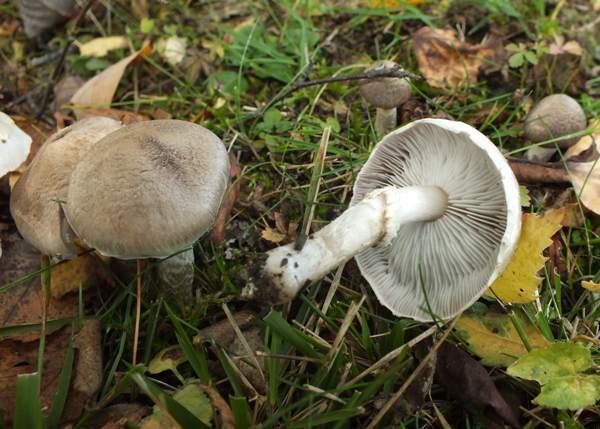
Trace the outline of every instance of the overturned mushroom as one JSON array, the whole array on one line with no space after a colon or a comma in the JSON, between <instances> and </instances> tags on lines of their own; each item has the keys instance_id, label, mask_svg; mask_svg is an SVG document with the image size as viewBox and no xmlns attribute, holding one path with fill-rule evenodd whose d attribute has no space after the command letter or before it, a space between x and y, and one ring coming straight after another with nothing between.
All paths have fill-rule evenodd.
<instances>
[{"instance_id":1,"label":"overturned mushroom","mask_svg":"<svg viewBox=\"0 0 600 429\"><path fill-rule=\"evenodd\" d=\"M375 128L376 134L380 137L386 134L396 128L397 120L397 107L405 102L410 98L411 92L411 87L406 78L388 77L371 80L361 85L360 92L365 100L376 108ZM379 68L390 69L398 65L390 60L380 63L372 68Z\"/></svg>"},{"instance_id":2,"label":"overturned mushroom","mask_svg":"<svg viewBox=\"0 0 600 429\"><path fill-rule=\"evenodd\" d=\"M45 142L11 192L10 207L11 214L20 233L25 239L45 255L63 258L73 258L78 251L72 241L72 236L64 217L61 205L66 200L71 174L86 152L104 136L121 127L121 123L113 119L104 117L92 117L80 121L55 133Z\"/></svg>"},{"instance_id":3,"label":"overturned mushroom","mask_svg":"<svg viewBox=\"0 0 600 429\"><path fill-rule=\"evenodd\" d=\"M565 94L553 94L542 99L530 111L525 122L525 137L532 142L537 143L552 139L558 138L579 132L586 128L586 117L579 103L571 97ZM544 162L549 160L557 150L553 142L546 145L534 147L528 150L525 156L529 160ZM578 137L571 137L555 142L562 149L566 149L577 142Z\"/></svg>"},{"instance_id":4,"label":"overturned mushroom","mask_svg":"<svg viewBox=\"0 0 600 429\"><path fill-rule=\"evenodd\" d=\"M263 290L271 300L280 301L291 299L306 285L318 280L340 264L355 256L362 273L374 290L379 300L395 314L425 321L438 317L448 319L472 304L498 276L510 259L520 232L520 209L518 185L509 165L495 146L481 133L464 123L437 119L424 119L409 124L385 136L375 149L360 173L354 187L354 195L350 208L334 221L309 237L301 249L292 244L273 249L268 254L262 271Z\"/></svg>"},{"instance_id":5,"label":"overturned mushroom","mask_svg":"<svg viewBox=\"0 0 600 429\"><path fill-rule=\"evenodd\" d=\"M219 210L228 183L229 163L227 153L220 139L207 129L189 122L173 120L159 120L131 124L108 135L96 144L86 155L72 174L65 210L68 223L85 244L104 255L126 260L149 258L168 258L159 264L159 276L164 280L163 284L171 288L180 299L187 300L191 294L194 270L192 244L211 228Z\"/></svg>"}]
</instances>

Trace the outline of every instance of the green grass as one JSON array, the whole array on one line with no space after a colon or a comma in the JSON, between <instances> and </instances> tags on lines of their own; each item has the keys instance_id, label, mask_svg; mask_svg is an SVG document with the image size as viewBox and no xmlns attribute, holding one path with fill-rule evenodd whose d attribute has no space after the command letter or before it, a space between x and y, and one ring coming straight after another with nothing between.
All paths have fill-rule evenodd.
<instances>
[{"instance_id":1,"label":"green grass","mask_svg":"<svg viewBox=\"0 0 600 429\"><path fill-rule=\"evenodd\" d=\"M245 347L233 352L217 341L199 344L193 339L203 329L233 313L249 306L240 296L245 272L270 245L259 237L265 226L275 228L274 212L301 228L321 226L346 208L356 174L377 141L373 131L374 112L361 101L356 84L339 83L301 90L256 115L275 95L307 73L312 79L360 71L375 59L393 58L412 71L418 72L409 34L424 25L442 27L454 24L434 2L390 10L325 1L242 2L239 14L230 16L222 2L151 2L150 17L156 22L151 34L143 34L126 1L111 2L113 12L107 15L103 2L95 24L88 20L77 36L82 41L106 34L127 34L134 46L175 33L188 39L198 65L212 71L211 76L193 76L192 67L171 67L154 54L132 68L119 87L113 107L149 114L159 108L176 118L198 122L218 134L242 162L242 190L230 221L229 241L217 247L206 237L197 243L196 301L181 310L155 292L143 296L140 354L144 366L163 350L177 345L183 360L175 373L148 374L143 366L131 367L135 284L114 274L115 287L83 291L84 315L102 320L104 358L103 379L96 406L84 413L76 427L82 427L111 403L136 401L157 406L185 427L202 427L198 419L170 397L184 383L198 381L214 386L230 406L238 427L340 428L366 427L383 403L400 389L429 348L430 326L394 317L380 305L352 262L309 288L290 307L256 315L262 338L258 356L248 355ZM548 338L568 340L573 326L594 337L600 309L598 298L578 287L581 279L600 281L598 219L590 214L582 228L563 228L565 276L559 277L547 269L541 286L539 303L515 307L515 311L534 323ZM498 86L485 80L449 91L432 88L422 81L415 82L414 95L433 114L445 114L476 126L506 153L519 153L526 149L520 133L529 95L536 99L557 88L528 80L528 67L507 70L509 81ZM553 7L540 0L525 2L498 0L492 2L464 1L482 12L484 19L466 35L478 41L491 25L511 26L512 40L529 44L551 41L551 30L570 36L565 24L552 19ZM402 416L393 408L383 420L397 428L425 428L440 424L439 412L453 427L486 428L480 417L462 410L436 384L417 414ZM600 422L597 412L566 413L537 409L525 403L528 411L558 427L561 418L576 427ZM30 403L18 399L19 428L42 424L34 394ZM589 118L600 114L599 81L597 77L586 82L597 94L576 93ZM68 60L71 72L87 77L94 74L86 60L73 53ZM28 71L27 80L33 86L45 81L53 69L50 65ZM34 375L19 380L19 399L36 390ZM42 328L38 325L0 328L0 338ZM531 400L536 393L529 385L512 380L512 389ZM240 369L254 366L262 362L258 384ZM0 50L5 61L12 62L12 46L2 41ZM62 388L70 377L71 354L61 374ZM0 287L0 293L6 293L27 279L17 279ZM56 422L63 396L58 396L49 421ZM543 194L537 193L531 211L543 209ZM128 54L120 50L107 56L107 65ZM332 129L325 149L320 143L326 127ZM40 56L44 50L28 47L27 55ZM521 419L532 427L537 419L526 414ZM49 322L48 328L73 322L68 320ZM320 147L324 149L322 164L315 161ZM496 370L495 375L506 383L507 376ZM424 338L415 345L410 341L424 333ZM60 32L53 42L65 43ZM595 360L600 359L597 346L593 348ZM24 70L24 61L12 65ZM21 33L14 37L25 43Z\"/></svg>"}]
</instances>

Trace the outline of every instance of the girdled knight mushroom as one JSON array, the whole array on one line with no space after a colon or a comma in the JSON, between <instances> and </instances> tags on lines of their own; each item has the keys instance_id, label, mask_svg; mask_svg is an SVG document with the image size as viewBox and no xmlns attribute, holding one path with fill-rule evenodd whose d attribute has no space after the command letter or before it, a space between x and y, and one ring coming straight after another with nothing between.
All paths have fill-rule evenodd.
<instances>
[{"instance_id":1,"label":"girdled knight mushroom","mask_svg":"<svg viewBox=\"0 0 600 429\"><path fill-rule=\"evenodd\" d=\"M260 291L274 302L290 300L305 286L320 279L341 263L355 257L362 273L373 289L379 300L396 315L426 321L451 318L476 301L507 265L516 245L520 231L521 217L518 184L507 162L497 148L481 133L465 123L438 119L422 119L409 124L385 136L374 150L358 175L350 207L338 218L309 237L300 249L291 243L269 251L262 269Z\"/></svg>"}]
</instances>

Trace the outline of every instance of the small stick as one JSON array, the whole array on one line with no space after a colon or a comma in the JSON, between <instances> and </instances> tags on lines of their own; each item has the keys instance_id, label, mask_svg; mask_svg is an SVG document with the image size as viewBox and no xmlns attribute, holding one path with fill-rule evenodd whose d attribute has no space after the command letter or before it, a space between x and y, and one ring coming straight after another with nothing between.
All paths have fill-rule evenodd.
<instances>
[{"instance_id":1,"label":"small stick","mask_svg":"<svg viewBox=\"0 0 600 429\"><path fill-rule=\"evenodd\" d=\"M405 70L401 66L397 65L391 68L387 67L379 67L360 73L353 74L345 76L334 76L326 78L313 80L300 80L286 90L281 92L267 103L263 108L259 110L252 116L259 117L263 115L265 111L285 98L294 92L305 88L322 85L335 82L342 82L374 79L386 77L405 78L409 78L417 81L421 77Z\"/></svg>"},{"instance_id":2,"label":"small stick","mask_svg":"<svg viewBox=\"0 0 600 429\"><path fill-rule=\"evenodd\" d=\"M136 258L136 266L137 270L136 275L136 308L135 319L134 336L133 347L132 366L136 367L137 361L137 357L139 337L140 326L141 312L141 260Z\"/></svg>"},{"instance_id":3,"label":"small stick","mask_svg":"<svg viewBox=\"0 0 600 429\"><path fill-rule=\"evenodd\" d=\"M569 175L563 166L559 163L541 163L518 158L509 157L507 159L512 170L518 181L523 183L566 184L570 183Z\"/></svg>"}]
</instances>

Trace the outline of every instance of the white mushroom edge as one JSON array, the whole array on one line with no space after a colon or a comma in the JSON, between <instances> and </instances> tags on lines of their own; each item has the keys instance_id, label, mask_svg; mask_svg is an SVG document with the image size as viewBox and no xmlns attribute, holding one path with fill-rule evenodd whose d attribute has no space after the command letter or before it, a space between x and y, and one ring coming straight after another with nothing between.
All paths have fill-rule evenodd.
<instances>
[{"instance_id":1,"label":"white mushroom edge","mask_svg":"<svg viewBox=\"0 0 600 429\"><path fill-rule=\"evenodd\" d=\"M12 171L16 170L27 158L29 154L32 140L30 136L20 129L10 117L4 113L0 111L0 178Z\"/></svg>"}]
</instances>

